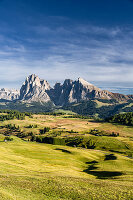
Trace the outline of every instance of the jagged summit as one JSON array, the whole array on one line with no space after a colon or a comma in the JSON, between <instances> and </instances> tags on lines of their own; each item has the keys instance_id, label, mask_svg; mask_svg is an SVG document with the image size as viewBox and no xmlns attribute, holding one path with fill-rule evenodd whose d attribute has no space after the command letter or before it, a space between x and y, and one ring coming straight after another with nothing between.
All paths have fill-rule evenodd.
<instances>
[{"instance_id":1,"label":"jagged summit","mask_svg":"<svg viewBox=\"0 0 133 200\"><path fill-rule=\"evenodd\" d=\"M98 98L103 98L110 99L110 97L107 93L96 87L90 83L89 83L82 78L78 78L78 80L74 81L70 79L66 79L62 85L60 84L55 84L54 89L49 90L48 93L49 96L56 105L62 105L70 103L79 102L83 100L86 100Z\"/></svg>"},{"instance_id":2,"label":"jagged summit","mask_svg":"<svg viewBox=\"0 0 133 200\"><path fill-rule=\"evenodd\" d=\"M10 100L10 101L14 100L19 99L20 91L15 89L11 89L4 88L0 89L0 99Z\"/></svg>"},{"instance_id":3,"label":"jagged summit","mask_svg":"<svg viewBox=\"0 0 133 200\"><path fill-rule=\"evenodd\" d=\"M45 102L50 101L50 99L47 93L46 94L46 90L50 89L50 85L49 84L46 80L42 80L37 76L34 74L33 74L26 78L26 79L20 90L20 100L31 102L34 101L40 101Z\"/></svg>"},{"instance_id":4,"label":"jagged summit","mask_svg":"<svg viewBox=\"0 0 133 200\"><path fill-rule=\"evenodd\" d=\"M78 82L84 85L85 86L94 86L92 84L80 77L78 78Z\"/></svg>"},{"instance_id":5,"label":"jagged summit","mask_svg":"<svg viewBox=\"0 0 133 200\"><path fill-rule=\"evenodd\" d=\"M101 92L101 89L95 86L82 78L78 78L78 83L80 84L90 92L94 90L97 91Z\"/></svg>"},{"instance_id":6,"label":"jagged summit","mask_svg":"<svg viewBox=\"0 0 133 200\"><path fill-rule=\"evenodd\" d=\"M45 87L46 91L48 89L50 89L50 87L49 83L45 80L41 80L37 75L33 74L32 74L28 76L23 84L24 85L28 83L34 85L32 86L36 86L41 87L41 86Z\"/></svg>"},{"instance_id":7,"label":"jagged summit","mask_svg":"<svg viewBox=\"0 0 133 200\"><path fill-rule=\"evenodd\" d=\"M52 89L49 84L45 79L40 79L37 75L33 74L32 74L27 77L20 90L21 91L13 90L9 90L4 88L0 89L0 99L11 100L17 100L29 102L46 102L51 101L56 105L62 106L63 105L71 103L75 103L80 102L84 100L97 99L114 99L122 101L126 101L130 99L133 99L133 95L125 95L113 93L106 90L102 90L80 77L76 80L74 81L70 79L66 79L63 84L59 83L56 83L54 87Z\"/></svg>"},{"instance_id":8,"label":"jagged summit","mask_svg":"<svg viewBox=\"0 0 133 200\"><path fill-rule=\"evenodd\" d=\"M39 86L41 86L39 77L34 74L30 75L26 78L26 79L24 83L24 84L28 84L27 83Z\"/></svg>"}]
</instances>

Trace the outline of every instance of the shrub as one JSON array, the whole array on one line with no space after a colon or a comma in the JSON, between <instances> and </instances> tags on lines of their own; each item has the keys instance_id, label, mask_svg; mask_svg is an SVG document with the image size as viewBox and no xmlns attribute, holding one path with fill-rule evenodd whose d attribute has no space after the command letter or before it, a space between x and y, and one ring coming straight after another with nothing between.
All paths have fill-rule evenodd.
<instances>
[{"instance_id":1,"label":"shrub","mask_svg":"<svg viewBox=\"0 0 133 200\"><path fill-rule=\"evenodd\" d=\"M4 139L4 141L12 141L14 139L9 136L6 136Z\"/></svg>"},{"instance_id":2,"label":"shrub","mask_svg":"<svg viewBox=\"0 0 133 200\"><path fill-rule=\"evenodd\" d=\"M45 127L42 129L40 129L40 134L46 134L44 133L49 132L50 128L49 127Z\"/></svg>"}]
</instances>

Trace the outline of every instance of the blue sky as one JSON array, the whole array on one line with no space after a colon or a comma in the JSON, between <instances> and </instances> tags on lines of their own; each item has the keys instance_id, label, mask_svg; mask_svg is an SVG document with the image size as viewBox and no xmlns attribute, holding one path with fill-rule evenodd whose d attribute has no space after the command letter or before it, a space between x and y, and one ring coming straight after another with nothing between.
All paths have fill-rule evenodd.
<instances>
[{"instance_id":1,"label":"blue sky","mask_svg":"<svg viewBox=\"0 0 133 200\"><path fill-rule=\"evenodd\" d=\"M58 80L62 82L65 78L78 79L76 78L81 77L92 83L100 87L123 93L133 93L133 0L0 0L0 87L19 88L27 75L34 73L38 75L38 76L47 80L52 84Z\"/></svg>"}]
</instances>

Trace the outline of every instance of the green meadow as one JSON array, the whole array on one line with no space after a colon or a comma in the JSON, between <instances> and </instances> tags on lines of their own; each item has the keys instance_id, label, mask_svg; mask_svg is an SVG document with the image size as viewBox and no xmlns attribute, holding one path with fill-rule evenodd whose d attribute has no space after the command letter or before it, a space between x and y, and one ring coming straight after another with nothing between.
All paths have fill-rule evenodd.
<instances>
[{"instance_id":1,"label":"green meadow","mask_svg":"<svg viewBox=\"0 0 133 200\"><path fill-rule=\"evenodd\" d=\"M23 141L19 138L13 137L13 141L0 143L0 199L11 200L23 200L27 199L32 200L55 199L59 200L60 199L84 199L82 200L91 199L132 199L133 165L133 161L129 158L115 153L111 155L110 153L97 150L93 150L54 145L34 143Z\"/></svg>"},{"instance_id":2,"label":"green meadow","mask_svg":"<svg viewBox=\"0 0 133 200\"><path fill-rule=\"evenodd\" d=\"M133 161L132 157L126 155L132 155L133 149L133 145L132 134L133 128L115 124L95 122L91 119L86 119L64 118L64 116L40 115L33 115L33 118L27 116L22 120L15 119L3 121L0 122L1 129L0 130L0 200L77 200L81 199L82 200L128 200L133 199ZM43 135L52 135L54 130L55 132L62 131L61 138L67 136L72 137L79 136L83 136L85 140L89 139L96 144L95 149L84 148L79 146L75 147L48 144L44 143L31 142L30 137L28 133L32 131L33 135L40 135L39 130L44 127L50 127L50 131ZM21 132L25 134L24 138L17 137L15 131L10 132L10 137L14 139L10 141L5 140L7 128L3 127L8 124L11 124L20 127ZM86 132L94 128L97 129L106 131L109 133L112 131L120 132L118 137L102 136L97 136L91 135ZM29 125L37 125L37 127Z\"/></svg>"}]
</instances>

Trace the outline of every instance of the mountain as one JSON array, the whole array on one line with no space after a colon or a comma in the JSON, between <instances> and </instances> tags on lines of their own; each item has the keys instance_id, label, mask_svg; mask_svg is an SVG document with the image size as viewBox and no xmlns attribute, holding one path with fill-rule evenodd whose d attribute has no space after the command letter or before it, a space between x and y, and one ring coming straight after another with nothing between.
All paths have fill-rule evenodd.
<instances>
[{"instance_id":1,"label":"mountain","mask_svg":"<svg viewBox=\"0 0 133 200\"><path fill-rule=\"evenodd\" d=\"M113 93L109 91L100 89L92 84L81 78L74 81L70 79L66 79L63 84L59 83L55 83L54 87L50 87L50 84L45 80L40 79L39 77L34 74L28 76L22 85L19 91L14 89L0 89L0 109L15 109L20 111L35 112L54 112L56 109L61 108L66 110L70 110L76 113L83 115L87 115L95 117L95 116L103 119L122 112L133 112L133 95L125 95L117 93Z\"/></svg>"},{"instance_id":2,"label":"mountain","mask_svg":"<svg viewBox=\"0 0 133 200\"><path fill-rule=\"evenodd\" d=\"M46 90L50 90L50 86L48 82L45 80L38 79L40 78L34 74L33 74L28 77L27 77L20 90L20 95L19 100L21 100L29 102L46 102L50 101L50 98L46 92Z\"/></svg>"},{"instance_id":3,"label":"mountain","mask_svg":"<svg viewBox=\"0 0 133 200\"><path fill-rule=\"evenodd\" d=\"M98 99L104 99L109 100L113 99L119 102L125 102L129 100L133 100L133 95L125 95L117 93L113 93L106 90L102 90L83 79L82 78L78 78L78 80L74 81L70 79L66 79L63 84L57 82L53 88L51 88L49 83L45 80L40 79L39 77L34 74L33 74L28 77L27 77L20 90L20 91L15 90L1 89L0 92L0 99L9 100L11 101L16 100L22 101L30 103L31 102L41 102L45 103L50 101L54 103L55 105L62 106L72 103L77 103L82 101L86 101Z\"/></svg>"},{"instance_id":4,"label":"mountain","mask_svg":"<svg viewBox=\"0 0 133 200\"><path fill-rule=\"evenodd\" d=\"M19 99L20 93L20 91L13 89L7 89L4 88L0 89L0 99L12 101L18 99Z\"/></svg>"},{"instance_id":5,"label":"mountain","mask_svg":"<svg viewBox=\"0 0 133 200\"><path fill-rule=\"evenodd\" d=\"M55 104L56 105L65 105L71 103L77 103L83 101L98 99L108 99L106 100L114 99L118 101L126 101L133 98L132 96L119 94L110 92L106 90L102 90L81 78L78 78L77 82L70 79L66 79L62 85L60 83L56 83L54 87L47 91L48 94L51 99Z\"/></svg>"},{"instance_id":6,"label":"mountain","mask_svg":"<svg viewBox=\"0 0 133 200\"><path fill-rule=\"evenodd\" d=\"M100 89L89 83L83 79L79 77L77 81L73 81L69 79L66 79L62 86L60 83L56 84L55 83L54 89L52 89L49 91L48 92L49 95L56 105L63 105L69 103L79 102L82 100L86 100L96 98L110 98L107 94Z\"/></svg>"}]
</instances>

